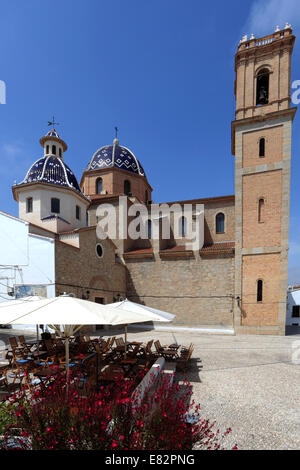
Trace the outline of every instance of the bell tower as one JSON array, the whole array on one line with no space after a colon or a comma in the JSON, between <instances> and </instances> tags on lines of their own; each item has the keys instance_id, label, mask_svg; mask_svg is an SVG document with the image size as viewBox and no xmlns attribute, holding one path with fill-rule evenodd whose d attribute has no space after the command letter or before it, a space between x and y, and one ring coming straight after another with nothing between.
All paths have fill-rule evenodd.
<instances>
[{"instance_id":1,"label":"bell tower","mask_svg":"<svg viewBox=\"0 0 300 470\"><path fill-rule=\"evenodd\" d=\"M295 38L290 25L286 24L282 31L278 26L273 34L257 39L252 35L248 40L246 35L240 42L235 58L235 70L236 74L235 87L236 104L235 119L232 123L232 152L235 157L235 292L234 313L235 329L237 333L285 334L286 300L288 264L290 179L291 145L291 130L296 108L291 106L291 57Z\"/></svg>"}]
</instances>

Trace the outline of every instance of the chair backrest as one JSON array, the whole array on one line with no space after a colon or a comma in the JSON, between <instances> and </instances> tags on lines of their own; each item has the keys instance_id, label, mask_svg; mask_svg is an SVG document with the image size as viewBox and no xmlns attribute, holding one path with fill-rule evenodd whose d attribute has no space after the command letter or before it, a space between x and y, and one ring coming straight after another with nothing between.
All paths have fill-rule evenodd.
<instances>
[{"instance_id":1,"label":"chair backrest","mask_svg":"<svg viewBox=\"0 0 300 470\"><path fill-rule=\"evenodd\" d=\"M191 359L194 348L194 345L191 343L188 351L187 360L188 361Z\"/></svg>"},{"instance_id":2,"label":"chair backrest","mask_svg":"<svg viewBox=\"0 0 300 470\"><path fill-rule=\"evenodd\" d=\"M16 349L18 346L18 345L17 341L15 337L10 337L9 340L10 346L12 350Z\"/></svg>"},{"instance_id":3,"label":"chair backrest","mask_svg":"<svg viewBox=\"0 0 300 470\"><path fill-rule=\"evenodd\" d=\"M115 341L116 337L114 336L110 338L109 347L112 347Z\"/></svg>"},{"instance_id":4,"label":"chair backrest","mask_svg":"<svg viewBox=\"0 0 300 470\"><path fill-rule=\"evenodd\" d=\"M122 337L118 338L116 338L115 341L117 346L123 346L124 348L125 344L124 341Z\"/></svg>"},{"instance_id":5,"label":"chair backrest","mask_svg":"<svg viewBox=\"0 0 300 470\"><path fill-rule=\"evenodd\" d=\"M155 347L157 352L161 352L161 346L159 340L156 340L154 343Z\"/></svg>"},{"instance_id":6,"label":"chair backrest","mask_svg":"<svg viewBox=\"0 0 300 470\"><path fill-rule=\"evenodd\" d=\"M103 353L107 352L110 348L110 339L106 340L108 341L104 341L100 344L102 345L100 346Z\"/></svg>"},{"instance_id":7,"label":"chair backrest","mask_svg":"<svg viewBox=\"0 0 300 470\"><path fill-rule=\"evenodd\" d=\"M91 341L90 336L85 334L84 337L84 338L86 342L90 342Z\"/></svg>"},{"instance_id":8,"label":"chair backrest","mask_svg":"<svg viewBox=\"0 0 300 470\"><path fill-rule=\"evenodd\" d=\"M102 351L98 342L93 342L93 346L96 352L100 355L102 355Z\"/></svg>"},{"instance_id":9,"label":"chair backrest","mask_svg":"<svg viewBox=\"0 0 300 470\"><path fill-rule=\"evenodd\" d=\"M19 335L21 336L18 336L19 343L22 345L25 345L26 343L24 335Z\"/></svg>"},{"instance_id":10,"label":"chair backrest","mask_svg":"<svg viewBox=\"0 0 300 470\"><path fill-rule=\"evenodd\" d=\"M152 345L154 340L153 339L149 341L148 341L146 345L145 349L147 353L151 353L152 352L151 349Z\"/></svg>"}]
</instances>

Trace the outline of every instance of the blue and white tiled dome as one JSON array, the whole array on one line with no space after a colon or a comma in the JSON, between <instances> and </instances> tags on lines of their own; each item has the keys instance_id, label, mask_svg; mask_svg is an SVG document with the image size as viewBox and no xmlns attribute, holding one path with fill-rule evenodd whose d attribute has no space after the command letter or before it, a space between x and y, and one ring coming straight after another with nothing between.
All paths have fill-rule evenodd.
<instances>
[{"instance_id":1,"label":"blue and white tiled dome","mask_svg":"<svg viewBox=\"0 0 300 470\"><path fill-rule=\"evenodd\" d=\"M88 165L87 170L95 170L109 168L114 167L134 173L142 176L146 176L143 168L139 161L130 150L125 147L119 145L119 143L116 138L113 146L104 146L96 151Z\"/></svg>"},{"instance_id":2,"label":"blue and white tiled dome","mask_svg":"<svg viewBox=\"0 0 300 470\"><path fill-rule=\"evenodd\" d=\"M56 156L44 156L38 160L31 166L26 175L24 179L20 184L26 184L36 182L42 182L67 187L74 189L79 192L81 192L78 182L74 174L70 168L66 165L62 159Z\"/></svg>"}]
</instances>

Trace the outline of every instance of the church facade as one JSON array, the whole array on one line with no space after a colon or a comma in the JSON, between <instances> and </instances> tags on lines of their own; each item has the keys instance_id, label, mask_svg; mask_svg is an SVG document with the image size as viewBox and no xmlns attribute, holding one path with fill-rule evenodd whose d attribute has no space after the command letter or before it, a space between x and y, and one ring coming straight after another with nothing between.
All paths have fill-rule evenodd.
<instances>
[{"instance_id":1,"label":"church facade","mask_svg":"<svg viewBox=\"0 0 300 470\"><path fill-rule=\"evenodd\" d=\"M204 205L204 244L197 250L186 244L184 220L181 220L181 237L176 236L175 219L171 219L170 238L153 238L151 225L152 189L142 165L131 150L121 145L116 137L113 144L100 147L94 154L79 183L71 170L63 161L67 146L54 129L40 140L44 153L29 169L23 181L13 186L13 194L19 205L19 217L29 223L29 233L53 238L55 263L55 293L71 292L79 297L102 303L108 303L125 298L176 314L175 325L189 327L220 326L234 329L235 333L274 334L285 334L288 255L291 143L291 130L296 108L291 106L291 58L295 37L289 24L283 29L263 38L242 38L235 57L235 86L236 106L235 119L232 123L232 153L235 159L235 194L184 201L166 202L166 206L191 204L194 209L193 217L197 218L196 205ZM100 240L97 236L98 208L110 203L119 214L121 197L126 198L128 208L137 203L143 204L149 213L148 237L138 239L113 237Z\"/></svg>"}]
</instances>

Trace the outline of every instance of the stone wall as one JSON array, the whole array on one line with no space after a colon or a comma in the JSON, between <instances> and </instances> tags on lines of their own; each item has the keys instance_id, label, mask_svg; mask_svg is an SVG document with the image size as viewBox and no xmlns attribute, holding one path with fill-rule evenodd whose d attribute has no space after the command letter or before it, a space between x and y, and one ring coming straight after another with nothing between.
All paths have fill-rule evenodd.
<instances>
[{"instance_id":1,"label":"stone wall","mask_svg":"<svg viewBox=\"0 0 300 470\"><path fill-rule=\"evenodd\" d=\"M124 296L126 291L126 277L125 273L126 267L115 261L115 246L108 240L98 240L96 236L96 231L94 227L79 230L80 243L80 249L57 240L55 242L56 289L56 296L65 292L72 292L79 298L88 296L88 300L95 301L96 298L102 298L104 303L109 303L113 302L113 297L119 294ZM96 253L96 243L101 243L103 250L103 255L100 259Z\"/></svg>"},{"instance_id":2,"label":"stone wall","mask_svg":"<svg viewBox=\"0 0 300 470\"><path fill-rule=\"evenodd\" d=\"M127 260L127 297L131 300L169 312L176 315L175 325L195 326L208 325L224 325L232 327L233 322L232 303L232 297L234 290L234 259L232 255L218 255L214 257L201 257L195 253L195 258L161 260L158 256L153 259L141 259Z\"/></svg>"}]
</instances>

